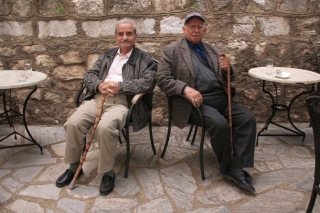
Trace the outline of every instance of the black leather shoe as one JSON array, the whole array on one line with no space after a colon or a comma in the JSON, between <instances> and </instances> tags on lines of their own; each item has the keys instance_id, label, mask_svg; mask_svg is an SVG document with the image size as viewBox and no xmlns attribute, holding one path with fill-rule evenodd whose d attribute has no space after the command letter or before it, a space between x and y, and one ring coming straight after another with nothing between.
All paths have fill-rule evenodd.
<instances>
[{"instance_id":1,"label":"black leather shoe","mask_svg":"<svg viewBox=\"0 0 320 213\"><path fill-rule=\"evenodd\" d=\"M251 192L255 192L255 189L247 179L246 180L245 174L242 174L241 177L239 177L233 173L229 168L226 173L224 175L225 178L234 182L239 186Z\"/></svg>"},{"instance_id":2,"label":"black leather shoe","mask_svg":"<svg viewBox=\"0 0 320 213\"><path fill-rule=\"evenodd\" d=\"M245 177L248 182L251 182L252 180L252 176L251 178L250 174L243 170Z\"/></svg>"},{"instance_id":3,"label":"black leather shoe","mask_svg":"<svg viewBox=\"0 0 320 213\"><path fill-rule=\"evenodd\" d=\"M63 186L69 185L73 178L75 174L72 170L68 169L56 180L56 186L60 188L61 187L65 187ZM81 169L79 173L78 177L82 175L83 174L83 170Z\"/></svg>"},{"instance_id":4,"label":"black leather shoe","mask_svg":"<svg viewBox=\"0 0 320 213\"><path fill-rule=\"evenodd\" d=\"M115 174L113 174L113 177L106 175L103 176L101 181L100 188L100 195L107 195L113 191L115 179Z\"/></svg>"}]
</instances>

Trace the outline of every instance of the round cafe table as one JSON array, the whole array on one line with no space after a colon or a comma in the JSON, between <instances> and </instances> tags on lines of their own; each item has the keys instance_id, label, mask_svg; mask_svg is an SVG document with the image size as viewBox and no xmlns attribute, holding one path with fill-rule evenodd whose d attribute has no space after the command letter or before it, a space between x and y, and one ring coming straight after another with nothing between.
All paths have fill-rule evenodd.
<instances>
[{"instance_id":1,"label":"round cafe table","mask_svg":"<svg viewBox=\"0 0 320 213\"><path fill-rule=\"evenodd\" d=\"M257 135L257 146L259 136L302 136L304 142L305 133L301 130L295 126L291 119L290 113L292 105L297 98L305 94L310 93L314 91L314 84L320 82L320 74L311 71L300 69L284 67L273 67L273 74L271 75L266 74L266 67L257 67L249 70L248 74L253 77L259 79L263 81L262 87L262 91L270 96L272 103L271 107L272 111L271 115L262 129ZM278 100L278 93L277 84L282 84L299 85L303 85L312 84L311 90L301 92L295 95L290 102L289 105L280 104ZM286 111L287 113L288 120L293 128L288 128L282 125L276 123L272 120L275 115L277 111ZM262 134L268 128L269 124L273 124L279 127L287 130L294 134ZM271 92L266 90L266 81L273 83L275 96L271 94ZM282 75L277 75L277 69L283 73Z\"/></svg>"},{"instance_id":2,"label":"round cafe table","mask_svg":"<svg viewBox=\"0 0 320 213\"><path fill-rule=\"evenodd\" d=\"M4 89L3 97L4 113L0 113L0 117L5 117L8 119L9 125L13 128L13 132L4 137L0 139L0 142L4 141L4 140L13 134L17 140L17 135L19 135L27 140L31 142L31 143L13 145L11 146L0 146L0 149L8 148L25 146L36 145L40 148L42 154L42 148L40 144L36 142L36 141L32 136L27 126L25 115L26 106L28 101L30 97L37 89L36 85L45 82L47 75L43 73L35 71L32 71L32 76L28 76L25 82L19 82L16 75L15 70L0 70L0 89ZM34 86L33 90L29 93L24 101L22 113L16 111L11 108L11 93L12 89L27 87L30 86ZM25 129L28 134L29 138L19 133L15 130L14 125L12 118L22 116ZM7 89L9 92L9 109L7 109L6 97L6 93Z\"/></svg>"}]
</instances>

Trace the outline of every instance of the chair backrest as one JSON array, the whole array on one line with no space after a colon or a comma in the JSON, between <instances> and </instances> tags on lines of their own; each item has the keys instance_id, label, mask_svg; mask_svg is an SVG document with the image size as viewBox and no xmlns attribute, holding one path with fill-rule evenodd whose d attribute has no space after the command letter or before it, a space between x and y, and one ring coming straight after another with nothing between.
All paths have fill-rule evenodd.
<instances>
[{"instance_id":1,"label":"chair backrest","mask_svg":"<svg viewBox=\"0 0 320 213\"><path fill-rule=\"evenodd\" d=\"M306 101L313 131L314 138L315 154L315 179L318 181L320 181L320 96L310 96L312 97L308 97Z\"/></svg>"},{"instance_id":2,"label":"chair backrest","mask_svg":"<svg viewBox=\"0 0 320 213\"><path fill-rule=\"evenodd\" d=\"M86 89L85 85L83 83L81 87L79 90L78 90L74 98L74 103L75 103L77 107L79 107L82 101L84 96L85 96L87 90Z\"/></svg>"}]
</instances>

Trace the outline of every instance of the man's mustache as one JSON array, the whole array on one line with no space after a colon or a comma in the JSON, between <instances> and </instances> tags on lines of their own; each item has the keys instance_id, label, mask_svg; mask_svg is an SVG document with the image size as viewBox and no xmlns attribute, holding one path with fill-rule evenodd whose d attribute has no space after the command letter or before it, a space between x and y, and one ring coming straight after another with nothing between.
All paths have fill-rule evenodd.
<instances>
[{"instance_id":1,"label":"man's mustache","mask_svg":"<svg viewBox=\"0 0 320 213\"><path fill-rule=\"evenodd\" d=\"M121 40L121 43L126 43L124 42L130 43L130 40L126 40L128 39L124 40Z\"/></svg>"}]
</instances>

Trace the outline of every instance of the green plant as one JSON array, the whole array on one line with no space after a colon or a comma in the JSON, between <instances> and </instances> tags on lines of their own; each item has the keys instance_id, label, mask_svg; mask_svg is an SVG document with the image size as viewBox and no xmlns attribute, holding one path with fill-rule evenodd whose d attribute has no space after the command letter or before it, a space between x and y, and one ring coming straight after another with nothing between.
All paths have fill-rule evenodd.
<instances>
[{"instance_id":1,"label":"green plant","mask_svg":"<svg viewBox=\"0 0 320 213\"><path fill-rule=\"evenodd\" d=\"M59 2L59 3L55 9L56 12L59 13L64 13L64 7L63 2Z\"/></svg>"},{"instance_id":2,"label":"green plant","mask_svg":"<svg viewBox=\"0 0 320 213\"><path fill-rule=\"evenodd\" d=\"M199 5L198 2L194 1L191 1L190 4L190 8L195 9L199 9Z\"/></svg>"}]
</instances>

